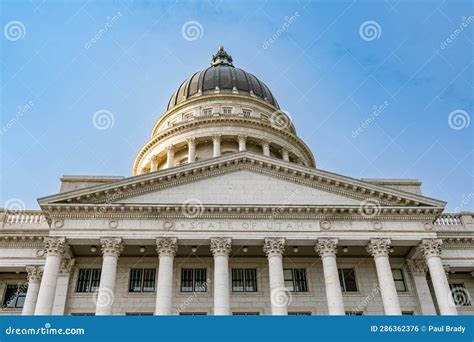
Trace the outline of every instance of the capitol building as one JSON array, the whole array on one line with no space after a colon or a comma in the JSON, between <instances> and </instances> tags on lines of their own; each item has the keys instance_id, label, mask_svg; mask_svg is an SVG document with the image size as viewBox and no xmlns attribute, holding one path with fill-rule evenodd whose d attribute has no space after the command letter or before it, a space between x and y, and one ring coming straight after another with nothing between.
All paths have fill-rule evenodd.
<instances>
[{"instance_id":1,"label":"capitol building","mask_svg":"<svg viewBox=\"0 0 474 342\"><path fill-rule=\"evenodd\" d=\"M0 210L0 291L3 315L470 315L474 314L474 212L444 213L446 202L422 195L421 181L414 179L356 179L319 169L312 152L298 134L289 116L283 111L267 85L253 75L235 66L232 58L221 46L212 57L210 66L186 79L171 97L165 112L152 128L150 137L136 157L131 176L62 176L58 193L38 199L41 210Z\"/></svg>"}]
</instances>

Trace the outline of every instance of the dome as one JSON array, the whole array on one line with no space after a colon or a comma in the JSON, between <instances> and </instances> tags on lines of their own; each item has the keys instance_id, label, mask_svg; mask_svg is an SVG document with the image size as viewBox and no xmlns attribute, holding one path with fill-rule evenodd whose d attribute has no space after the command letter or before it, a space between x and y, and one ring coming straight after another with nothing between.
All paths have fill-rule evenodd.
<instances>
[{"instance_id":1,"label":"dome","mask_svg":"<svg viewBox=\"0 0 474 342\"><path fill-rule=\"evenodd\" d=\"M255 96L265 101L279 109L278 103L267 86L253 75L239 68L234 67L232 57L225 51L222 45L216 54L212 55L211 66L203 70L196 73L191 77L183 82L179 88L172 96L166 109L169 110L193 96L199 94L213 93L217 90L221 92L237 92Z\"/></svg>"}]
</instances>

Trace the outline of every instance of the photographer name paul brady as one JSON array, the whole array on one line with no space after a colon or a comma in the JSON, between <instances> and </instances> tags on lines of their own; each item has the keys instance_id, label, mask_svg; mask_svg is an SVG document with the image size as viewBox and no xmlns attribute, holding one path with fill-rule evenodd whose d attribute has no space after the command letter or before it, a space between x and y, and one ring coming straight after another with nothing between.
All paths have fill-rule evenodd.
<instances>
[{"instance_id":1,"label":"photographer name paul brady","mask_svg":"<svg viewBox=\"0 0 474 342\"><path fill-rule=\"evenodd\" d=\"M432 325L428 326L428 332L432 332L437 333L441 332L452 333L459 333L463 334L464 333L466 328L463 326L453 326L447 325L431 326Z\"/></svg>"}]
</instances>

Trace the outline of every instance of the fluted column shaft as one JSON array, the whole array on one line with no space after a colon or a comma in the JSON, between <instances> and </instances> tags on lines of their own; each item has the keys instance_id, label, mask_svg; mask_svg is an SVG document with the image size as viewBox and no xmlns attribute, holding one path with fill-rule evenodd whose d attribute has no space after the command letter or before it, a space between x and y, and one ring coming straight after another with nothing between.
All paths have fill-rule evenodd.
<instances>
[{"instance_id":1,"label":"fluted column shaft","mask_svg":"<svg viewBox=\"0 0 474 342\"><path fill-rule=\"evenodd\" d=\"M338 240L336 239L319 239L315 247L316 252L320 255L322 259L327 301L329 315L345 315L345 310L337 266L336 259L337 246Z\"/></svg>"},{"instance_id":2,"label":"fluted column shaft","mask_svg":"<svg viewBox=\"0 0 474 342\"><path fill-rule=\"evenodd\" d=\"M45 249L46 259L36 305L34 315L51 315L52 313L57 283L58 275L62 257L67 252L67 246L64 238L47 238L45 241Z\"/></svg>"},{"instance_id":3,"label":"fluted column shaft","mask_svg":"<svg viewBox=\"0 0 474 342\"><path fill-rule=\"evenodd\" d=\"M393 276L389 260L390 246L390 239L372 239L368 246L368 251L374 258L376 266L378 281L383 302L385 315L401 315L401 310Z\"/></svg>"},{"instance_id":4,"label":"fluted column shaft","mask_svg":"<svg viewBox=\"0 0 474 342\"><path fill-rule=\"evenodd\" d=\"M174 257L177 251L177 238L156 238L157 251L159 258L158 280L157 285L157 293L155 309L155 315L171 315L172 311L173 285L173 267Z\"/></svg>"},{"instance_id":5,"label":"fluted column shaft","mask_svg":"<svg viewBox=\"0 0 474 342\"><path fill-rule=\"evenodd\" d=\"M444 269L441 259L441 253L442 239L424 239L422 242L420 247L423 253L427 263L436 297L437 302L441 315L456 315L458 314Z\"/></svg>"},{"instance_id":6,"label":"fluted column shaft","mask_svg":"<svg viewBox=\"0 0 474 342\"><path fill-rule=\"evenodd\" d=\"M242 135L239 135L238 137L239 151L245 151L246 149L246 136Z\"/></svg>"},{"instance_id":7,"label":"fluted column shaft","mask_svg":"<svg viewBox=\"0 0 474 342\"><path fill-rule=\"evenodd\" d=\"M407 261L409 271L413 278L414 286L420 306L421 312L424 315L437 315L436 310L433 301L432 297L426 277L427 266L424 260L412 259Z\"/></svg>"},{"instance_id":8,"label":"fluted column shaft","mask_svg":"<svg viewBox=\"0 0 474 342\"><path fill-rule=\"evenodd\" d=\"M28 277L28 287L23 308L22 311L22 315L33 315L35 311L36 304L38 297L43 269L39 266L27 266L26 269Z\"/></svg>"},{"instance_id":9,"label":"fluted column shaft","mask_svg":"<svg viewBox=\"0 0 474 342\"><path fill-rule=\"evenodd\" d=\"M221 154L221 136L219 135L215 135L212 137L213 141L213 157L219 157Z\"/></svg>"},{"instance_id":10,"label":"fluted column shaft","mask_svg":"<svg viewBox=\"0 0 474 342\"><path fill-rule=\"evenodd\" d=\"M282 256L285 248L285 239L265 239L263 249L268 258L269 270L269 276L271 295L271 305L272 315L287 315L288 311L287 307L291 298L285 286L284 280Z\"/></svg>"},{"instance_id":11,"label":"fluted column shaft","mask_svg":"<svg viewBox=\"0 0 474 342\"><path fill-rule=\"evenodd\" d=\"M195 161L196 139L194 138L189 138L187 139L188 147L188 163L191 163Z\"/></svg>"},{"instance_id":12,"label":"fluted column shaft","mask_svg":"<svg viewBox=\"0 0 474 342\"><path fill-rule=\"evenodd\" d=\"M214 315L231 315L230 306L230 295L229 272L229 255L231 251L231 238L213 238L211 241L211 250L214 257Z\"/></svg>"},{"instance_id":13,"label":"fluted column shaft","mask_svg":"<svg viewBox=\"0 0 474 342\"><path fill-rule=\"evenodd\" d=\"M99 288L96 300L96 316L103 315L111 315L114 301L115 299L115 292L116 278L118 258L123 249L123 246L121 238L105 238L101 240L103 259Z\"/></svg>"}]
</instances>

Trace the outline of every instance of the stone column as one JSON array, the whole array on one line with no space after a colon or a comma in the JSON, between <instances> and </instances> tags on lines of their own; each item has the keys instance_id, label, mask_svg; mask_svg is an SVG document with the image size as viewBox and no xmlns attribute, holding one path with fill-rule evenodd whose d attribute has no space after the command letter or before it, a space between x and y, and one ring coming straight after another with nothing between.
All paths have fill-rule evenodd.
<instances>
[{"instance_id":1,"label":"stone column","mask_svg":"<svg viewBox=\"0 0 474 342\"><path fill-rule=\"evenodd\" d=\"M212 136L213 142L213 157L219 157L221 154L221 136L220 134L216 134Z\"/></svg>"},{"instance_id":2,"label":"stone column","mask_svg":"<svg viewBox=\"0 0 474 342\"><path fill-rule=\"evenodd\" d=\"M41 279L43 271L40 266L26 266L26 269L28 277L28 287L26 296L22 312L22 315L33 315L34 313L40 287Z\"/></svg>"},{"instance_id":3,"label":"stone column","mask_svg":"<svg viewBox=\"0 0 474 342\"><path fill-rule=\"evenodd\" d=\"M45 238L45 248L46 260L42 278L35 310L35 315L51 315L52 312L58 276L61 260L68 249L65 238Z\"/></svg>"},{"instance_id":4,"label":"stone column","mask_svg":"<svg viewBox=\"0 0 474 342\"><path fill-rule=\"evenodd\" d=\"M54 301L52 315L64 315L67 296L68 291L71 272L75 264L75 260L68 258L63 258L60 267L56 289L55 299Z\"/></svg>"},{"instance_id":5,"label":"stone column","mask_svg":"<svg viewBox=\"0 0 474 342\"><path fill-rule=\"evenodd\" d=\"M264 240L263 249L268 258L269 268L269 276L271 295L271 303L272 315L288 315L287 307L291 299L291 295L285 287L283 269L282 257L285 247L285 239L281 238L268 238Z\"/></svg>"},{"instance_id":6,"label":"stone column","mask_svg":"<svg viewBox=\"0 0 474 342\"><path fill-rule=\"evenodd\" d=\"M423 239L420 248L426 260L429 270L439 309L441 315L458 315L457 311L443 266L441 259L441 253L442 239Z\"/></svg>"},{"instance_id":7,"label":"stone column","mask_svg":"<svg viewBox=\"0 0 474 342\"><path fill-rule=\"evenodd\" d=\"M111 315L114 301L118 258L123 249L122 238L103 238L101 241L103 260L99 288L96 299L96 316L103 315Z\"/></svg>"},{"instance_id":8,"label":"stone column","mask_svg":"<svg viewBox=\"0 0 474 342\"><path fill-rule=\"evenodd\" d=\"M173 265L174 257L177 251L177 238L156 238L157 251L159 258L159 262L156 303L155 310L155 315L171 315L173 292Z\"/></svg>"},{"instance_id":9,"label":"stone column","mask_svg":"<svg viewBox=\"0 0 474 342\"><path fill-rule=\"evenodd\" d=\"M401 315L401 310L393 276L393 275L389 261L390 246L391 242L390 239L372 239L369 244L367 250L373 256L375 261L379 285L385 312L386 315Z\"/></svg>"},{"instance_id":10,"label":"stone column","mask_svg":"<svg viewBox=\"0 0 474 342\"><path fill-rule=\"evenodd\" d=\"M152 156L150 162L151 160L151 165L150 172L154 172L158 170L158 158L155 154L155 156Z\"/></svg>"},{"instance_id":11,"label":"stone column","mask_svg":"<svg viewBox=\"0 0 474 342\"><path fill-rule=\"evenodd\" d=\"M238 137L239 151L245 151L246 149L246 138L248 138L244 135L239 135Z\"/></svg>"},{"instance_id":12,"label":"stone column","mask_svg":"<svg viewBox=\"0 0 474 342\"><path fill-rule=\"evenodd\" d=\"M188 163L191 163L195 161L195 155L196 143L196 139L193 137L189 138L187 138L188 150Z\"/></svg>"},{"instance_id":13,"label":"stone column","mask_svg":"<svg viewBox=\"0 0 474 342\"><path fill-rule=\"evenodd\" d=\"M262 140L262 152L264 156L270 156L270 145L269 141L266 140Z\"/></svg>"},{"instance_id":14,"label":"stone column","mask_svg":"<svg viewBox=\"0 0 474 342\"><path fill-rule=\"evenodd\" d=\"M289 162L289 153L288 149L284 148L281 149L282 159L284 161Z\"/></svg>"},{"instance_id":15,"label":"stone column","mask_svg":"<svg viewBox=\"0 0 474 342\"><path fill-rule=\"evenodd\" d=\"M211 241L211 251L214 257L214 315L231 315L230 306L230 297L229 274L229 255L231 251L231 238L213 238Z\"/></svg>"},{"instance_id":16,"label":"stone column","mask_svg":"<svg viewBox=\"0 0 474 342\"><path fill-rule=\"evenodd\" d=\"M411 259L407 261L408 269L409 273L412 275L415 289L420 306L421 312L424 315L437 315L436 311L430 291L426 277L427 266L424 260L416 259Z\"/></svg>"},{"instance_id":17,"label":"stone column","mask_svg":"<svg viewBox=\"0 0 474 342\"><path fill-rule=\"evenodd\" d=\"M320 255L322 259L325 284L329 315L345 315L345 310L337 266L336 261L337 244L339 240L335 239L318 239L314 250Z\"/></svg>"},{"instance_id":18,"label":"stone column","mask_svg":"<svg viewBox=\"0 0 474 342\"><path fill-rule=\"evenodd\" d=\"M167 151L167 157L166 168L172 168L174 165L174 146L172 145L170 145L166 147Z\"/></svg>"}]
</instances>

